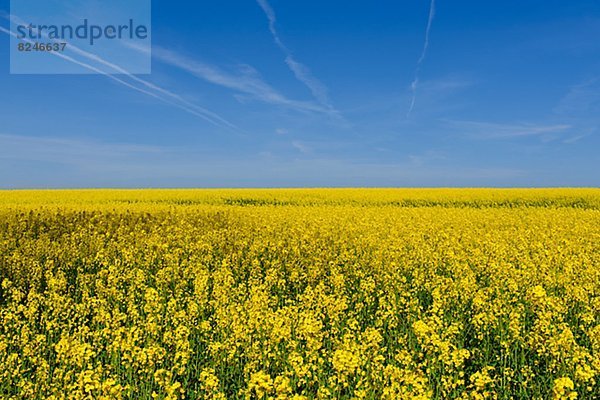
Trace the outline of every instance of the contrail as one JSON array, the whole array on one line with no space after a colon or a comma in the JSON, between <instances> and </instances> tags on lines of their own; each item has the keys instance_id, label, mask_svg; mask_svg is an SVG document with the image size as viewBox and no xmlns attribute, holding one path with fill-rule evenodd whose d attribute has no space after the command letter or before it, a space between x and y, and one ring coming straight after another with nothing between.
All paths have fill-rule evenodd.
<instances>
[{"instance_id":1,"label":"contrail","mask_svg":"<svg viewBox=\"0 0 600 400\"><path fill-rule=\"evenodd\" d=\"M110 68L136 82L140 83L150 89L169 97L174 100L170 100L148 90L135 86L100 69L58 52L50 53L68 61L97 73L129 88L152 97L203 119L216 126L227 127L231 129L237 129L237 127L216 114L208 110L187 101L180 96L134 75L117 65L109 62L94 54L85 51L69 43L69 49L75 53ZM0 26L1 31L11 36L16 37L14 33ZM15 22L20 23L21 20L17 17L13 16L8 18ZM25 39L29 43L30 41Z\"/></svg>"},{"instance_id":2,"label":"contrail","mask_svg":"<svg viewBox=\"0 0 600 400\"><path fill-rule=\"evenodd\" d=\"M315 112L329 114L330 110L320 104L310 101L300 101L289 99L280 93L263 80L255 69L250 66L244 65L240 74L233 74L211 65L191 59L185 56L160 47L154 47L152 51L152 57L165 63L187 72L196 77L211 83L217 85L248 95L270 104L287 107L294 110L304 112ZM139 49L141 52L146 50Z\"/></svg>"},{"instance_id":3,"label":"contrail","mask_svg":"<svg viewBox=\"0 0 600 400\"><path fill-rule=\"evenodd\" d=\"M145 86L150 89L162 94L176 101L167 101L167 103L173 105L193 114L201 117L216 125L222 124L233 129L237 129L237 127L213 112L192 103L186 100L179 95L136 76L130 73L121 67L115 64L109 62L92 53L87 52L72 45L69 45L70 50L89 59L97 62L115 70L119 73L125 75L132 80L137 82ZM164 101L166 99L158 97Z\"/></svg>"},{"instance_id":4,"label":"contrail","mask_svg":"<svg viewBox=\"0 0 600 400\"><path fill-rule=\"evenodd\" d=\"M306 86L310 91L316 100L334 114L338 113L331 104L328 95L328 89L317 78L313 76L309 68L305 65L299 62L294 58L292 53L285 45L280 38L276 28L276 14L270 5L267 0L257 0L258 5L262 8L269 22L269 29L273 37L275 43L285 55L285 62L293 73L297 80Z\"/></svg>"},{"instance_id":5,"label":"contrail","mask_svg":"<svg viewBox=\"0 0 600 400\"><path fill-rule=\"evenodd\" d=\"M425 39L423 49L421 55L418 60L415 71L415 76L411 84L412 98L410 106L407 114L407 118L409 117L415 105L416 99L416 94L419 81L419 75L422 64L426 56L427 51L429 46L429 42L430 32L434 18L435 14L435 0L431 0L428 21L425 34Z\"/></svg>"}]
</instances>

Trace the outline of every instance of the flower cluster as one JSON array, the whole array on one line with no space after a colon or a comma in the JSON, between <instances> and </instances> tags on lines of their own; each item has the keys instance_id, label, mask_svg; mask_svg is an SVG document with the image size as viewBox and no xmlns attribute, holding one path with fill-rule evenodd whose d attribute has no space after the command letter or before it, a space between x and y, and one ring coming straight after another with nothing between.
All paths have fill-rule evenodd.
<instances>
[{"instance_id":1,"label":"flower cluster","mask_svg":"<svg viewBox=\"0 0 600 400\"><path fill-rule=\"evenodd\" d=\"M139 399L401 399L600 398L600 189L478 190L307 189L301 190L0 191L0 399Z\"/></svg>"}]
</instances>

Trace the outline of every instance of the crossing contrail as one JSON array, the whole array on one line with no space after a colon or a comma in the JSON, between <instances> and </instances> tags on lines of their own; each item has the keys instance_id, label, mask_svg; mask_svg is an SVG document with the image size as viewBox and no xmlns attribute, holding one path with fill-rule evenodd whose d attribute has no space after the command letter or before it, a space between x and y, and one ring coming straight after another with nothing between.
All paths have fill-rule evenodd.
<instances>
[{"instance_id":1,"label":"crossing contrail","mask_svg":"<svg viewBox=\"0 0 600 400\"><path fill-rule=\"evenodd\" d=\"M69 43L69 49L78 55L96 63L103 65L146 87L145 89L117 77L95 66L58 52L52 52L51 54L72 63L104 76L126 87L149 96L201 118L214 125L224 127L235 130L237 127L213 112L187 101L180 96L143 79L139 78L117 65L109 62L103 59L95 54L87 52ZM15 33L0 26L0 31L10 36L16 37ZM17 23L22 21L16 16L5 17L1 16Z\"/></svg>"}]
</instances>

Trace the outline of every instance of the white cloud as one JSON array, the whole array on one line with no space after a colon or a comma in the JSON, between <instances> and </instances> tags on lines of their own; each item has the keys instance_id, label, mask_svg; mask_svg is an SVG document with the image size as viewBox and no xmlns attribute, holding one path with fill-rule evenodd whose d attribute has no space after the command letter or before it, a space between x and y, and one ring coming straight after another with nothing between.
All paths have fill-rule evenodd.
<instances>
[{"instance_id":1,"label":"white cloud","mask_svg":"<svg viewBox=\"0 0 600 400\"><path fill-rule=\"evenodd\" d=\"M292 141L291 143L293 147L303 154L308 154L312 152L312 148L303 142L299 141Z\"/></svg>"},{"instance_id":2,"label":"white cloud","mask_svg":"<svg viewBox=\"0 0 600 400\"><path fill-rule=\"evenodd\" d=\"M446 120L447 125L460 133L473 138L482 139L504 139L547 135L552 134L561 134L568 133L572 126L567 124L560 124L546 125L525 123L515 124L510 124L494 123L474 121L460 121Z\"/></svg>"}]
</instances>

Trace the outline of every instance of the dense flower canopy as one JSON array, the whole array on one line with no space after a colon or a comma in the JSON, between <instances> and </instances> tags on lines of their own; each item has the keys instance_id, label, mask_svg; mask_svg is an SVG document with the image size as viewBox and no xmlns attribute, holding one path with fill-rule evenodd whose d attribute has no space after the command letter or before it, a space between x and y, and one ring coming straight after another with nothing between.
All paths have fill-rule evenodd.
<instances>
[{"instance_id":1,"label":"dense flower canopy","mask_svg":"<svg viewBox=\"0 0 600 400\"><path fill-rule=\"evenodd\" d=\"M310 399L521 398L599 398L600 390L600 189L484 190L301 189L285 190L28 191L0 193L0 398Z\"/></svg>"}]
</instances>

